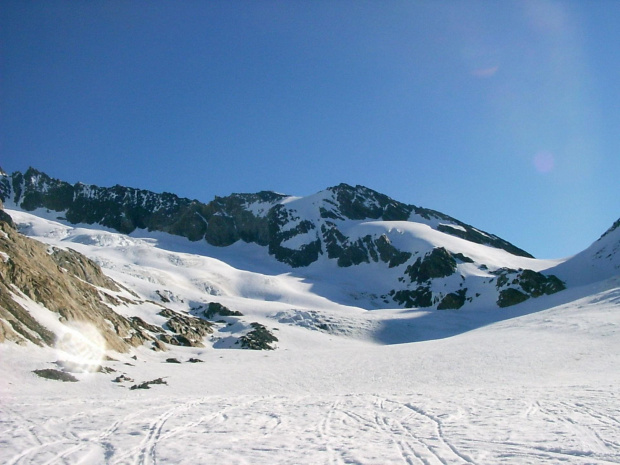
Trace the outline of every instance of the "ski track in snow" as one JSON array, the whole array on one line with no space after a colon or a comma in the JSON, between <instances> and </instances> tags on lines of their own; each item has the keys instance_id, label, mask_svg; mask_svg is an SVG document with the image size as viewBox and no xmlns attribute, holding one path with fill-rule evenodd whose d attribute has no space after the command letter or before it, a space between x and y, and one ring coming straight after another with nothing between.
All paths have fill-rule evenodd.
<instances>
[{"instance_id":1,"label":"ski track in snow","mask_svg":"<svg viewBox=\"0 0 620 465\"><path fill-rule=\"evenodd\" d=\"M318 464L538 464L542 463L597 464L620 463L620 412L617 393L591 390L556 392L532 391L475 393L465 390L452 396L358 394L315 396L270 396L207 397L188 399L172 398L156 394L135 400L107 401L93 408L87 399L64 400L61 406L33 402L4 409L1 423L2 437L13 439L1 443L2 461L8 465L31 464L103 463L141 465L176 463L272 464L277 463ZM65 416L60 414L63 410L80 412Z\"/></svg>"}]
</instances>

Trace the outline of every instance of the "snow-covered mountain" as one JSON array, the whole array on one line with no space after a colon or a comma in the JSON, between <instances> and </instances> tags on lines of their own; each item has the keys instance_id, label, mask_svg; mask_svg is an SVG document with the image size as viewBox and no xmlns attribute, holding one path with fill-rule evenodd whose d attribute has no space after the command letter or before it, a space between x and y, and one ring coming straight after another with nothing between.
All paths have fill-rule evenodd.
<instances>
[{"instance_id":1,"label":"snow-covered mountain","mask_svg":"<svg viewBox=\"0 0 620 465\"><path fill-rule=\"evenodd\" d=\"M532 257L528 253L496 236L481 231L439 212L401 203L365 187L342 184L306 198L296 198L272 192L261 192L254 194L235 194L222 198L217 197L207 204L166 193L160 194L149 191L119 186L108 188L79 183L71 185L31 168L24 173L16 172L10 176L0 171L0 199L8 205L15 205L27 211L43 208L62 213L70 223L98 224L128 234L138 228L165 232L186 237L194 241L203 239L215 246L226 246L240 240L269 247L270 254L294 267L306 266L317 260L320 254L327 253L330 258L337 259L341 267L377 259L371 250L381 246L356 243L343 237L339 226L348 221L409 221L427 225L436 230L477 243L500 248L519 256ZM380 258L387 263L391 260L383 253Z\"/></svg>"},{"instance_id":2,"label":"snow-covered mountain","mask_svg":"<svg viewBox=\"0 0 620 465\"><path fill-rule=\"evenodd\" d=\"M263 348L271 348L278 338L263 326L271 317L300 326L385 340L376 326L389 327L390 312L400 307L445 310L493 311L564 290L567 283L573 287L607 279L618 274L620 267L620 230L617 223L587 250L566 260L538 260L508 242L436 211L403 204L367 188L340 185L302 199L269 192L236 194L206 204L174 196L122 187L105 188L65 183L30 168L26 173L0 174L0 197L5 199L19 231L52 247L49 257L64 256L101 269L121 284L97 287L103 303L128 320L123 325L113 324L118 338L133 338L133 345L149 342L160 351L172 345L202 345L207 335L214 347L246 346L253 334L262 334L268 341ZM382 317L365 317L348 326L346 313L383 308ZM23 246L14 241L3 250L6 257L19 257ZM38 303L64 317L59 305L38 299ZM418 340L420 336L403 334L401 341ZM18 292L32 299L32 292L22 286ZM34 263L22 263L21 269L33 269ZM6 258L3 263L16 265L16 259ZM5 317L6 334L13 323ZM238 318L248 313L257 321ZM217 317L224 327L213 324ZM3 225L10 232L10 220Z\"/></svg>"},{"instance_id":3,"label":"snow-covered mountain","mask_svg":"<svg viewBox=\"0 0 620 465\"><path fill-rule=\"evenodd\" d=\"M607 279L620 274L620 218L597 240L588 248L554 267L548 271L562 277L566 283L573 286L589 284Z\"/></svg>"},{"instance_id":4,"label":"snow-covered mountain","mask_svg":"<svg viewBox=\"0 0 620 465\"><path fill-rule=\"evenodd\" d=\"M30 175L4 175L0 181L7 212L0 211L0 340L0 397L2 460L10 464L39 463L358 463L362 464L439 463L620 463L619 409L620 287L620 228L617 223L585 251L565 260L536 260L496 237L441 214L399 203L368 189L341 185L303 199L268 193L235 195L206 204L117 186L110 189L67 185L30 170Z\"/></svg>"},{"instance_id":5,"label":"snow-covered mountain","mask_svg":"<svg viewBox=\"0 0 620 465\"><path fill-rule=\"evenodd\" d=\"M238 242L256 244L264 248L274 260L289 266L298 276L317 276L328 270L338 277L337 281L358 283L340 286L358 297L363 308L388 308L393 306L456 309L469 305L508 307L531 297L554 293L564 288L564 284L553 276L540 273L551 264L535 260L526 252L498 237L435 211L401 203L368 188L343 184L304 198L297 198L269 192L238 194L216 199L207 204L166 193L162 194L119 186L104 188L80 184L70 185L31 168L23 174L18 172L0 177L0 197L7 205L27 211L42 209L56 213L55 218L70 224L100 225L127 234L142 230L163 232L219 247L229 247Z\"/></svg>"}]
</instances>

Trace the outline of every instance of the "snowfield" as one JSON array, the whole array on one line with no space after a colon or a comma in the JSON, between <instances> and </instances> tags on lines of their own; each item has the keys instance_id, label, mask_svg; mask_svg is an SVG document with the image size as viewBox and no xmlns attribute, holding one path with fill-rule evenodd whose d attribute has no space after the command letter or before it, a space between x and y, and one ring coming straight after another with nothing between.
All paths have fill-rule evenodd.
<instances>
[{"instance_id":1,"label":"snowfield","mask_svg":"<svg viewBox=\"0 0 620 465\"><path fill-rule=\"evenodd\" d=\"M32 370L53 367L62 355L57 349L0 344L0 462L6 464L474 464L620 464L620 276L613 276L505 309L489 308L439 311L372 309L372 298L359 293L338 271L323 263L310 268L306 278L268 258L264 249L244 243L223 250L159 233L136 232L129 237L88 226L74 226L8 209L21 231L55 247L71 247L97 261L108 275L145 298L156 300L165 291L172 309L186 312L199 302L217 301L243 313L244 322L258 321L274 331L279 340L275 351L234 350L222 342L235 335L236 325L222 326L204 348L173 347L167 352L155 352L144 346L124 355L108 351L103 372L77 374L77 383L39 379ZM150 304L118 307L118 311L161 325ZM133 390L129 386L160 378L166 383ZM562 268L561 261L544 261L536 269ZM371 280L371 266L359 269L359 279ZM25 300L31 311L47 311ZM167 358L175 358L183 363L166 363ZM200 359L203 363L188 363L189 358Z\"/></svg>"}]
</instances>

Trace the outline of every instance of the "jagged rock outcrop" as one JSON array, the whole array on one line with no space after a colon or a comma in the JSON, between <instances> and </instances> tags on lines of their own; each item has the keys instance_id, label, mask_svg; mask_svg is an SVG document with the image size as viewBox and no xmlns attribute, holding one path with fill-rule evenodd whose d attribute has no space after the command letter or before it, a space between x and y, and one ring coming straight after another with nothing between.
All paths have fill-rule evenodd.
<instances>
[{"instance_id":1,"label":"jagged rock outcrop","mask_svg":"<svg viewBox=\"0 0 620 465\"><path fill-rule=\"evenodd\" d=\"M240 312L235 310L231 310L225 306L220 303L216 302L210 302L207 307L204 311L205 318L209 319L213 319L217 314L221 317L239 317L244 315Z\"/></svg>"},{"instance_id":2,"label":"jagged rock outcrop","mask_svg":"<svg viewBox=\"0 0 620 465\"><path fill-rule=\"evenodd\" d=\"M530 270L515 270L503 268L493 272L497 276L496 286L499 291L499 297L497 301L498 306L505 307L518 304L532 297L535 298L544 295L550 295L565 289L565 284L558 278L554 275L545 275L541 273Z\"/></svg>"},{"instance_id":3,"label":"jagged rock outcrop","mask_svg":"<svg viewBox=\"0 0 620 465\"><path fill-rule=\"evenodd\" d=\"M440 278L450 276L456 271L457 263L452 254L442 247L435 248L429 253L425 255L423 259L419 258L412 265L408 266L405 272L410 278L412 283L416 282L420 284L435 278Z\"/></svg>"}]
</instances>

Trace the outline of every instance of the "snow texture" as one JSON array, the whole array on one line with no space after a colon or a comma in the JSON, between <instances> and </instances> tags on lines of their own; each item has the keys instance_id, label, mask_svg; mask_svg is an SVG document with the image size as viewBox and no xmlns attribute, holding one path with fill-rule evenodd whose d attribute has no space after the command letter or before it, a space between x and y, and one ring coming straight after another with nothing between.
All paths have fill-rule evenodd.
<instances>
[{"instance_id":1,"label":"snow texture","mask_svg":"<svg viewBox=\"0 0 620 465\"><path fill-rule=\"evenodd\" d=\"M214 334L221 339L201 347L170 347L169 352L155 352L144 346L128 354L108 353L101 372L74 373L80 382L66 383L37 377L32 370L53 367L62 355L57 349L0 344L0 462L7 464L199 464L603 464L620 463L620 281L612 253L619 237L612 232L581 255L561 263L522 258L474 244L463 253L493 266L512 256L513 266L545 271L556 266L558 275L574 283L568 290L505 309L480 307L456 311L384 309L371 311L373 264L346 272L325 261L309 267L305 276L296 275L256 245L239 243L225 250L163 234L138 231L129 236L84 226L73 226L17 211L9 211L22 232L55 247L71 247L98 262L104 272L150 302L115 307L118 312L160 325L165 321L158 313L162 294L175 311L191 313L198 306L214 300L242 313L244 317L227 317ZM280 341L275 352L234 350L233 339L255 320L273 331ZM24 296L20 302L56 330L62 324ZM433 244L439 232L417 225L419 240ZM388 238L396 243L409 224L393 222ZM152 384L148 390L129 387L160 378L167 384ZM571 262L599 270L595 280ZM359 236L378 227L371 222L357 227ZM452 237L459 247L467 247L461 239ZM173 357L182 363L165 363ZM368 294L359 293L368 284Z\"/></svg>"}]
</instances>

